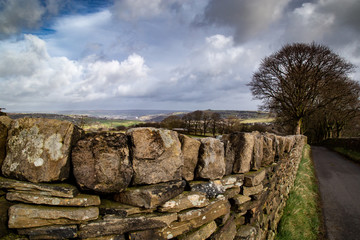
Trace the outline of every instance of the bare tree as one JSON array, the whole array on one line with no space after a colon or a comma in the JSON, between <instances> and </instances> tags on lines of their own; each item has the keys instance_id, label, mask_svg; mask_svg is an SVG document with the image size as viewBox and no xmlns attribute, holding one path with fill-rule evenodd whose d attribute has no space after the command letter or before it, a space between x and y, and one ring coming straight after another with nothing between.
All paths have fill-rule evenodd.
<instances>
[{"instance_id":1,"label":"bare tree","mask_svg":"<svg viewBox=\"0 0 360 240\"><path fill-rule=\"evenodd\" d=\"M354 70L355 66L331 51L328 47L314 43L310 44L296 43L286 45L277 52L263 59L258 71L254 73L252 80L249 85L255 98L263 101L263 109L269 110L276 113L280 116L284 116L294 125L295 133L299 135L302 131L303 122L305 117L343 97L342 92L329 96L326 94L329 90L336 88L338 83L348 78L348 74Z\"/></svg>"}]
</instances>

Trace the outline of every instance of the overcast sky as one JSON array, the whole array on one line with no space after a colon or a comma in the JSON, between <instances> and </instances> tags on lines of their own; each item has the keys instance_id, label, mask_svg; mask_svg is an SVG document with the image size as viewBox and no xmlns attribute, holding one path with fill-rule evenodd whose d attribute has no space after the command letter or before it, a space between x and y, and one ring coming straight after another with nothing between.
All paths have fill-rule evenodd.
<instances>
[{"instance_id":1,"label":"overcast sky","mask_svg":"<svg viewBox=\"0 0 360 240\"><path fill-rule=\"evenodd\" d=\"M181 110L214 109L256 110L260 102L254 100L247 85L263 58L278 50L286 43L299 42L310 43L314 41L329 46L334 52L360 67L360 0L354 0L205 0L88 0L0 0L0 107L5 107L9 111L23 111L113 109L156 109ZM352 75L355 80L360 79L360 68Z\"/></svg>"}]
</instances>

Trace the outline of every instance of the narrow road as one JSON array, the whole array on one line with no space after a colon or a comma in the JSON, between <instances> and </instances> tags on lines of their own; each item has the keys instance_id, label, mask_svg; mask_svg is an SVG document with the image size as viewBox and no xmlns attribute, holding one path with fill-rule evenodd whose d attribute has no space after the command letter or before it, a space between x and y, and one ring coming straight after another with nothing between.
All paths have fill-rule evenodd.
<instances>
[{"instance_id":1,"label":"narrow road","mask_svg":"<svg viewBox=\"0 0 360 240\"><path fill-rule=\"evenodd\" d=\"M315 170L319 181L319 185L323 208L325 224L328 239L331 240L360 240L360 165L352 162L338 154L328 150L323 147L318 147L312 146L312 155L315 166Z\"/></svg>"}]
</instances>

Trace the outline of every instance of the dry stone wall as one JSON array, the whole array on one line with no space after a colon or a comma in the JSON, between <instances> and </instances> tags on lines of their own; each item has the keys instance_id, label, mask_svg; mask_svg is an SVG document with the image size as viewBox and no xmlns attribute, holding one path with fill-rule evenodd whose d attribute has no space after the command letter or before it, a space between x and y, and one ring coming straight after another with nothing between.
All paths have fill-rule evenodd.
<instances>
[{"instance_id":1,"label":"dry stone wall","mask_svg":"<svg viewBox=\"0 0 360 240\"><path fill-rule=\"evenodd\" d=\"M195 139L168 130L151 128L138 128L128 130L126 134L120 133L85 133L80 129L68 122L44 119L19 119L11 122L0 119L0 160L2 176L0 176L0 237L10 232L22 235L26 239L200 239L223 240L240 239L273 239L290 190L294 182L303 147L306 141L304 136L278 136L266 133L236 133L225 135L220 139L211 138Z\"/></svg>"}]
</instances>

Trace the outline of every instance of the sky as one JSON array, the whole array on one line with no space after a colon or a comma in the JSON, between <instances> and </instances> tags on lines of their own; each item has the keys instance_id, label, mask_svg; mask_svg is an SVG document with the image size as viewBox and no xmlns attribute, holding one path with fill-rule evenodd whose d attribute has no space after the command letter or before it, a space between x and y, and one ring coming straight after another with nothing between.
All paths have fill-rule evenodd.
<instances>
[{"instance_id":1,"label":"sky","mask_svg":"<svg viewBox=\"0 0 360 240\"><path fill-rule=\"evenodd\" d=\"M298 42L307 43L314 42L328 46L335 52L356 66L360 66L360 0L172 0L15 0L0 0L0 106L10 112L17 111L102 110L149 109L178 110L215 109L240 110L257 110L261 102L254 100L247 85L263 59L277 51L286 44ZM356 80L360 80L360 68L350 76Z\"/></svg>"}]
</instances>

